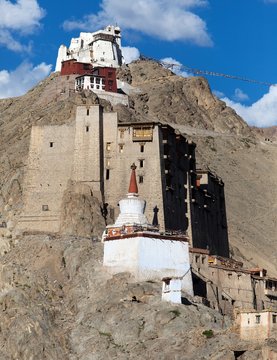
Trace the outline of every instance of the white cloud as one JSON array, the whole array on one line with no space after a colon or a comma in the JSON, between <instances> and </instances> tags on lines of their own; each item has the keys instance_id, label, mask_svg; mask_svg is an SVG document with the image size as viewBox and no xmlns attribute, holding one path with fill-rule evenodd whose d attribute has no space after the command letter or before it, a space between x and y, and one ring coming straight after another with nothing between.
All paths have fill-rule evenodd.
<instances>
[{"instance_id":1,"label":"white cloud","mask_svg":"<svg viewBox=\"0 0 277 360\"><path fill-rule=\"evenodd\" d=\"M22 51L26 52L30 52L31 50L31 43L27 44L29 45L24 45L22 44L18 41L14 39L12 35L9 31L4 29L0 29L0 45L2 45L6 47L8 49L17 52L22 52Z\"/></svg>"},{"instance_id":2,"label":"white cloud","mask_svg":"<svg viewBox=\"0 0 277 360\"><path fill-rule=\"evenodd\" d=\"M213 92L213 94L219 98L223 98L225 95L223 92L216 90L211 91Z\"/></svg>"},{"instance_id":3,"label":"white cloud","mask_svg":"<svg viewBox=\"0 0 277 360\"><path fill-rule=\"evenodd\" d=\"M268 92L264 95L256 102L249 106L244 105L238 102L235 102L226 97L222 98L221 100L225 101L227 105L231 107L250 125L254 125L260 127L264 127L277 125L277 85L270 87Z\"/></svg>"},{"instance_id":4,"label":"white cloud","mask_svg":"<svg viewBox=\"0 0 277 360\"><path fill-rule=\"evenodd\" d=\"M14 2L6 0L0 0L0 45L4 46L13 51L30 51L30 45L22 45L19 41L15 39L15 34L20 35L26 35L31 34L40 24L40 20L45 16L45 12L39 5L36 0L18 0Z\"/></svg>"},{"instance_id":5,"label":"white cloud","mask_svg":"<svg viewBox=\"0 0 277 360\"><path fill-rule=\"evenodd\" d=\"M34 67L29 63L23 63L13 71L9 72L10 71L4 70L0 71L0 98L14 97L22 95L31 88L44 78L49 75L52 65L47 65L44 62Z\"/></svg>"},{"instance_id":6,"label":"white cloud","mask_svg":"<svg viewBox=\"0 0 277 360\"><path fill-rule=\"evenodd\" d=\"M191 42L201 46L212 46L212 41L207 31L206 22L190 10L194 8L207 5L209 1L203 0L140 0L132 2L128 0L102 0L101 6L102 10L95 14L86 15L82 20L65 21L63 25L66 30L79 29L90 31L106 25L110 23L117 23L124 29L134 30L163 40L172 41L180 40L181 41Z\"/></svg>"},{"instance_id":7,"label":"white cloud","mask_svg":"<svg viewBox=\"0 0 277 360\"><path fill-rule=\"evenodd\" d=\"M128 64L135 60L136 60L140 57L140 53L138 49L134 47L125 46L127 47L122 47L122 54L124 58L126 64Z\"/></svg>"},{"instance_id":8,"label":"white cloud","mask_svg":"<svg viewBox=\"0 0 277 360\"><path fill-rule=\"evenodd\" d=\"M236 101L244 101L249 100L249 96L240 89L238 88L236 88L235 91L233 98Z\"/></svg>"},{"instance_id":9,"label":"white cloud","mask_svg":"<svg viewBox=\"0 0 277 360\"><path fill-rule=\"evenodd\" d=\"M191 74L190 74L184 70L183 71L183 66L180 62L175 59L171 57L169 57L161 59L161 63L167 68L177 75L184 77L188 77L193 75Z\"/></svg>"}]
</instances>

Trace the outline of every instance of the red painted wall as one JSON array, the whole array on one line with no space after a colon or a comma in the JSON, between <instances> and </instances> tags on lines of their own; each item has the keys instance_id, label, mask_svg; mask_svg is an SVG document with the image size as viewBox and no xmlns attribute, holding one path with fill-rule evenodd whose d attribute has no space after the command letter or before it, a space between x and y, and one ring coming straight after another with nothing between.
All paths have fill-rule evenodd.
<instances>
[{"instance_id":1,"label":"red painted wall","mask_svg":"<svg viewBox=\"0 0 277 360\"><path fill-rule=\"evenodd\" d=\"M67 60L62 62L61 75L70 75L75 74L82 75L92 73L93 67L91 64L78 62L74 59L70 59L72 60Z\"/></svg>"},{"instance_id":2,"label":"red painted wall","mask_svg":"<svg viewBox=\"0 0 277 360\"><path fill-rule=\"evenodd\" d=\"M107 67L98 67L93 69L93 73L98 74L96 75L104 77L105 81L105 91L112 92L117 92L116 72L116 70L115 68Z\"/></svg>"}]
</instances>

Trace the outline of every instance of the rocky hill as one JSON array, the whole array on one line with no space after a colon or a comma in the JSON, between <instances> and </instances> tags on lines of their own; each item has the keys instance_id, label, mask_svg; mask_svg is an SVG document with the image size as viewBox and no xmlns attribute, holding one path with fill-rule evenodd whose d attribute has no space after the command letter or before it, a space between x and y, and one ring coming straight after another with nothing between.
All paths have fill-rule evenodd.
<instances>
[{"instance_id":1,"label":"rocky hill","mask_svg":"<svg viewBox=\"0 0 277 360\"><path fill-rule=\"evenodd\" d=\"M53 74L22 97L0 100L0 220L8 221L8 230L0 240L0 300L1 306L0 359L96 359L111 358L125 359L140 358L142 352L148 359L259 359L277 345L272 342L263 347L240 342L230 321L184 295L186 306L174 306L160 302L160 284L150 283L136 284L126 273L111 278L102 268L102 244L79 236L85 233L76 218L73 222L75 238L66 233L62 236L44 235L34 235L17 236L13 230L22 207L22 189L31 129L33 124L60 124L69 123L74 119L76 105L101 103L107 111L112 109L111 104L87 93L76 94L70 91L70 81ZM118 112L120 121L158 121L170 124L197 143L197 158L199 167L208 167L222 177L225 183L226 202L229 228L229 237L233 256L251 266L259 265L268 269L270 274L277 276L276 186L277 168L277 145L274 141L265 141L263 130L250 128L236 113L213 95L206 80L198 77L180 78L158 64L150 61L137 61L118 70L118 77L137 89L130 96L130 108L120 105L113 107ZM98 208L93 219L98 233L104 225ZM82 199L67 193L68 202L74 199L81 207ZM203 331L211 329L213 335L210 339L203 335ZM65 204L66 209L74 209L73 205ZM82 210L74 215L81 216Z\"/></svg>"},{"instance_id":2,"label":"rocky hill","mask_svg":"<svg viewBox=\"0 0 277 360\"><path fill-rule=\"evenodd\" d=\"M33 235L24 237L17 241L11 240L1 258L1 291L0 301L1 307L0 360L28 360L33 359L66 360L139 359L165 359L200 360L204 359L217 360L236 360L267 359L277 351L277 341L271 340L263 345L240 341L236 329L227 317L224 318L215 311L206 307L195 299L190 299L183 293L184 305L173 305L160 301L160 284L152 282L135 283L127 272L111 277L102 268L102 244L85 238L63 237L56 237L45 235Z\"/></svg>"}]
</instances>

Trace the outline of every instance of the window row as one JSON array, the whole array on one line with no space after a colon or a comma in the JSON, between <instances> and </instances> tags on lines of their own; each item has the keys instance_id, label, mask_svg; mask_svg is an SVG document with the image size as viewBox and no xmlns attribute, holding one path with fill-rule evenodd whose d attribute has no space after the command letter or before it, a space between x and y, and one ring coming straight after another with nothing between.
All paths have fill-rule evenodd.
<instances>
[{"instance_id":1,"label":"window row","mask_svg":"<svg viewBox=\"0 0 277 360\"><path fill-rule=\"evenodd\" d=\"M124 144L120 144L118 145L119 153L123 153L124 151L125 146ZM111 151L111 142L107 142L106 145L106 151ZM140 143L140 148L139 148L141 153L143 153L145 150L145 145L141 144Z\"/></svg>"}]
</instances>

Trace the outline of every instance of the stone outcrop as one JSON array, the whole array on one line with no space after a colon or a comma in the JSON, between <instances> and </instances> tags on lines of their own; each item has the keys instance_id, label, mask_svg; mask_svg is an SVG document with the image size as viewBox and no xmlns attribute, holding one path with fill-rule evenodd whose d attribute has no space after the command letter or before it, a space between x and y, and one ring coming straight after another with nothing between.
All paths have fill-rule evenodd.
<instances>
[{"instance_id":1,"label":"stone outcrop","mask_svg":"<svg viewBox=\"0 0 277 360\"><path fill-rule=\"evenodd\" d=\"M105 226L105 220L101 213L101 205L98 199L94 197L89 186L83 184L70 182L64 194L62 202L61 225L60 233L66 235L72 235L91 238L97 236L101 238L102 233Z\"/></svg>"}]
</instances>

